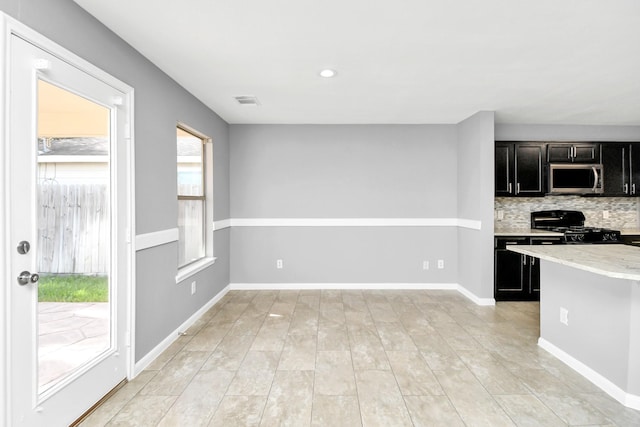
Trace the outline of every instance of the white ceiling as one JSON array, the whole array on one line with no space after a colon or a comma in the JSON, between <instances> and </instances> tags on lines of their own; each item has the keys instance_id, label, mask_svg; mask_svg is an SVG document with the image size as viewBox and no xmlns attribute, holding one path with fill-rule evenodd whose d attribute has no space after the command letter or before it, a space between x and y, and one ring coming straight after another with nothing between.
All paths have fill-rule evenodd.
<instances>
[{"instance_id":1,"label":"white ceiling","mask_svg":"<svg viewBox=\"0 0 640 427\"><path fill-rule=\"evenodd\" d=\"M481 110L495 110L498 123L593 124L640 125L640 1L634 0L214 0L74 0L230 123L456 123ZM233 98L239 95L256 95L261 103L260 107L240 106ZM325 66L337 70L338 76L327 80L317 75Z\"/></svg>"}]
</instances>

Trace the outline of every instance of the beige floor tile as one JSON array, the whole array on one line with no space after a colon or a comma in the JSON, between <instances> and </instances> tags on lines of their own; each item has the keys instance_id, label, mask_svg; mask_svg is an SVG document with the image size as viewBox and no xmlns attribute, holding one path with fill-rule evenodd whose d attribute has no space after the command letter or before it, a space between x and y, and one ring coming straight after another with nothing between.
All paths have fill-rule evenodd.
<instances>
[{"instance_id":1,"label":"beige floor tile","mask_svg":"<svg viewBox=\"0 0 640 427\"><path fill-rule=\"evenodd\" d=\"M477 306L456 291L335 291L305 290L301 291L231 291L198 320L145 370L87 418L82 426L125 425L229 426L244 425L349 426L443 425L490 426L563 425L640 426L640 412L626 408L537 345L539 333L539 305L535 303L500 303L492 307Z\"/></svg>"},{"instance_id":2,"label":"beige floor tile","mask_svg":"<svg viewBox=\"0 0 640 427\"><path fill-rule=\"evenodd\" d=\"M250 370L252 371L239 370L236 374L229 386L226 395L233 396L233 395L254 396L267 396L271 387L274 375L275 375L275 370Z\"/></svg>"},{"instance_id":3,"label":"beige floor tile","mask_svg":"<svg viewBox=\"0 0 640 427\"><path fill-rule=\"evenodd\" d=\"M466 365L486 389L490 393L494 395L499 394L528 394L530 391L519 378L510 371L490 353L485 351L469 350L460 350L456 352Z\"/></svg>"},{"instance_id":4,"label":"beige floor tile","mask_svg":"<svg viewBox=\"0 0 640 427\"><path fill-rule=\"evenodd\" d=\"M212 324L222 324L233 323L241 316L243 312L248 306L248 302L229 302L222 307L217 314L212 317L209 323Z\"/></svg>"},{"instance_id":5,"label":"beige floor tile","mask_svg":"<svg viewBox=\"0 0 640 427\"><path fill-rule=\"evenodd\" d=\"M161 370L152 378L140 392L143 395L163 395L165 396L181 394L195 375L211 354L207 352L191 351L181 351Z\"/></svg>"},{"instance_id":6,"label":"beige floor tile","mask_svg":"<svg viewBox=\"0 0 640 427\"><path fill-rule=\"evenodd\" d=\"M386 353L379 338L376 334L368 333L370 334L354 334L349 336L351 350L354 369L359 370L389 370L390 368Z\"/></svg>"},{"instance_id":7,"label":"beige floor tile","mask_svg":"<svg viewBox=\"0 0 640 427\"><path fill-rule=\"evenodd\" d=\"M228 371L201 371L193 378L191 382L162 419L158 425L160 427L187 426L193 427L202 426L207 426L210 419L224 395L236 372Z\"/></svg>"},{"instance_id":8,"label":"beige floor tile","mask_svg":"<svg viewBox=\"0 0 640 427\"><path fill-rule=\"evenodd\" d=\"M592 404L610 420L615 424L619 426L634 426L632 427L640 426L640 411L631 409L623 406L605 393L580 393L576 395Z\"/></svg>"},{"instance_id":9,"label":"beige floor tile","mask_svg":"<svg viewBox=\"0 0 640 427\"><path fill-rule=\"evenodd\" d=\"M398 314L394 311L392 306L387 302L368 302L369 310L373 319L376 323L389 322L399 322L399 318Z\"/></svg>"},{"instance_id":10,"label":"beige floor tile","mask_svg":"<svg viewBox=\"0 0 640 427\"><path fill-rule=\"evenodd\" d=\"M464 427L464 423L449 400L447 396L403 396L412 420L415 427L439 426L454 427Z\"/></svg>"},{"instance_id":11,"label":"beige floor tile","mask_svg":"<svg viewBox=\"0 0 640 427\"><path fill-rule=\"evenodd\" d=\"M387 356L398 384L403 395L440 395L444 394L442 389L436 378L418 351L387 351Z\"/></svg>"},{"instance_id":12,"label":"beige floor tile","mask_svg":"<svg viewBox=\"0 0 640 427\"><path fill-rule=\"evenodd\" d=\"M123 408L107 425L111 427L155 427L178 397L176 396L147 396L137 395L131 400Z\"/></svg>"},{"instance_id":13,"label":"beige floor tile","mask_svg":"<svg viewBox=\"0 0 640 427\"><path fill-rule=\"evenodd\" d=\"M265 407L260 425L263 426L309 426L311 422L311 418L313 395L314 371L298 371L277 371Z\"/></svg>"},{"instance_id":14,"label":"beige floor tile","mask_svg":"<svg viewBox=\"0 0 640 427\"><path fill-rule=\"evenodd\" d=\"M317 356L315 372L316 372L314 391L317 395L339 395L343 396L352 395L356 395L356 387L353 366L350 351L318 351Z\"/></svg>"},{"instance_id":15,"label":"beige floor tile","mask_svg":"<svg viewBox=\"0 0 640 427\"><path fill-rule=\"evenodd\" d=\"M135 378L126 384L105 402L101 405L89 416L81 423L81 427L93 427L104 426L157 374L155 371L143 371Z\"/></svg>"},{"instance_id":16,"label":"beige floor tile","mask_svg":"<svg viewBox=\"0 0 640 427\"><path fill-rule=\"evenodd\" d=\"M312 419L311 425L315 427L324 427L328 426L335 427L357 427L362 425L358 400L357 396L322 396L314 393Z\"/></svg>"},{"instance_id":17,"label":"beige floor tile","mask_svg":"<svg viewBox=\"0 0 640 427\"><path fill-rule=\"evenodd\" d=\"M245 371L266 370L276 370L280 359L280 352L260 351L249 351L246 355L239 369Z\"/></svg>"},{"instance_id":18,"label":"beige floor tile","mask_svg":"<svg viewBox=\"0 0 640 427\"><path fill-rule=\"evenodd\" d=\"M233 325L232 323L218 324L209 324L203 328L185 345L184 350L189 351L213 351L227 334Z\"/></svg>"},{"instance_id":19,"label":"beige floor tile","mask_svg":"<svg viewBox=\"0 0 640 427\"><path fill-rule=\"evenodd\" d=\"M560 418L570 425L599 425L608 423L610 420L592 404L586 400L578 396L567 396L555 395L543 393L537 397Z\"/></svg>"},{"instance_id":20,"label":"beige floor tile","mask_svg":"<svg viewBox=\"0 0 640 427\"><path fill-rule=\"evenodd\" d=\"M349 342L348 333L346 326L328 327L324 327L321 325L318 330L318 336L317 349L318 351L341 350L350 350L350 346Z\"/></svg>"},{"instance_id":21,"label":"beige floor tile","mask_svg":"<svg viewBox=\"0 0 640 427\"><path fill-rule=\"evenodd\" d=\"M317 338L317 335L290 335L288 336L279 361L278 370L311 370L315 369L315 365Z\"/></svg>"},{"instance_id":22,"label":"beige floor tile","mask_svg":"<svg viewBox=\"0 0 640 427\"><path fill-rule=\"evenodd\" d=\"M243 315L234 323L232 327L228 332L229 335L250 335L255 336L263 325L266 313L255 316L247 316Z\"/></svg>"},{"instance_id":23,"label":"beige floor tile","mask_svg":"<svg viewBox=\"0 0 640 427\"><path fill-rule=\"evenodd\" d=\"M178 337L172 344L155 359L144 369L147 370L159 370L163 368L177 353L184 349L184 347L194 336L183 335Z\"/></svg>"},{"instance_id":24,"label":"beige floor tile","mask_svg":"<svg viewBox=\"0 0 640 427\"><path fill-rule=\"evenodd\" d=\"M412 336L413 341L427 363L432 370L464 369L465 365L456 353L438 333L434 335L416 335Z\"/></svg>"},{"instance_id":25,"label":"beige floor tile","mask_svg":"<svg viewBox=\"0 0 640 427\"><path fill-rule=\"evenodd\" d=\"M290 326L288 332L289 335L317 335L319 313L317 310L306 308L301 308L297 307L292 316Z\"/></svg>"},{"instance_id":26,"label":"beige floor tile","mask_svg":"<svg viewBox=\"0 0 640 427\"><path fill-rule=\"evenodd\" d=\"M364 426L413 426L412 422L399 389L391 371L373 370L366 370L362 371L356 371L356 380L362 421Z\"/></svg>"},{"instance_id":27,"label":"beige floor tile","mask_svg":"<svg viewBox=\"0 0 640 427\"><path fill-rule=\"evenodd\" d=\"M446 371L435 371L434 373L442 387L465 424L469 426L484 426L488 427L509 426L515 425L504 411L484 388L471 372L466 369L454 369Z\"/></svg>"},{"instance_id":28,"label":"beige floor tile","mask_svg":"<svg viewBox=\"0 0 640 427\"><path fill-rule=\"evenodd\" d=\"M567 425L548 408L533 395L503 395L494 397L507 413L516 423L518 427L534 427L543 426L548 427L563 426Z\"/></svg>"},{"instance_id":29,"label":"beige floor tile","mask_svg":"<svg viewBox=\"0 0 640 427\"><path fill-rule=\"evenodd\" d=\"M376 326L383 348L388 351L416 351L417 349L411 337L404 329L400 322L387 322L383 323L377 323Z\"/></svg>"},{"instance_id":30,"label":"beige floor tile","mask_svg":"<svg viewBox=\"0 0 640 427\"><path fill-rule=\"evenodd\" d=\"M226 335L205 363L201 369L204 370L237 370L252 344L254 340L254 336L242 336Z\"/></svg>"},{"instance_id":31,"label":"beige floor tile","mask_svg":"<svg viewBox=\"0 0 640 427\"><path fill-rule=\"evenodd\" d=\"M220 403L209 424L210 427L254 427L259 426L267 396L226 396Z\"/></svg>"}]
</instances>

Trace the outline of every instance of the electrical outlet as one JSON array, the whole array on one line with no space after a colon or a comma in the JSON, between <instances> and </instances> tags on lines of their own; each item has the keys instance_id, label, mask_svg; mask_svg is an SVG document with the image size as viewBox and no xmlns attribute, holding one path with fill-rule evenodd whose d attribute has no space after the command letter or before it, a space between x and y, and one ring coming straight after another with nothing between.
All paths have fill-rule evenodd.
<instances>
[{"instance_id":1,"label":"electrical outlet","mask_svg":"<svg viewBox=\"0 0 640 427\"><path fill-rule=\"evenodd\" d=\"M560 307L560 323L561 323L568 326L568 309L564 308L565 307Z\"/></svg>"},{"instance_id":2,"label":"electrical outlet","mask_svg":"<svg viewBox=\"0 0 640 427\"><path fill-rule=\"evenodd\" d=\"M609 219L609 212L608 210L604 210L603 209L602 214L603 219Z\"/></svg>"},{"instance_id":3,"label":"electrical outlet","mask_svg":"<svg viewBox=\"0 0 640 427\"><path fill-rule=\"evenodd\" d=\"M444 260L439 260L438 259L437 264L438 269L444 269Z\"/></svg>"},{"instance_id":4,"label":"electrical outlet","mask_svg":"<svg viewBox=\"0 0 640 427\"><path fill-rule=\"evenodd\" d=\"M423 261L423 270L429 270L429 261Z\"/></svg>"},{"instance_id":5,"label":"electrical outlet","mask_svg":"<svg viewBox=\"0 0 640 427\"><path fill-rule=\"evenodd\" d=\"M194 295L196 292L197 288L196 281L193 281L191 284L191 295Z\"/></svg>"},{"instance_id":6,"label":"electrical outlet","mask_svg":"<svg viewBox=\"0 0 640 427\"><path fill-rule=\"evenodd\" d=\"M497 213L497 218L499 221L504 220L504 211L502 210L498 210Z\"/></svg>"},{"instance_id":7,"label":"electrical outlet","mask_svg":"<svg viewBox=\"0 0 640 427\"><path fill-rule=\"evenodd\" d=\"M276 268L279 269L283 269L283 261L282 259L278 259L276 262Z\"/></svg>"}]
</instances>

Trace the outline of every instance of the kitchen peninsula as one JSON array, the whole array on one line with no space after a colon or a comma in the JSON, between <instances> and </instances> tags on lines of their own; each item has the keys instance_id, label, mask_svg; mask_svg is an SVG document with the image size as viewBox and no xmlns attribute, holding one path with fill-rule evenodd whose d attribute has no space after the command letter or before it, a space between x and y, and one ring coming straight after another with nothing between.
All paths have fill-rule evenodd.
<instances>
[{"instance_id":1,"label":"kitchen peninsula","mask_svg":"<svg viewBox=\"0 0 640 427\"><path fill-rule=\"evenodd\" d=\"M509 245L508 250L540 259L540 332L539 345L579 372L624 405L636 409L640 409L640 248L618 244L602 244L598 245L563 245L541 246Z\"/></svg>"}]
</instances>

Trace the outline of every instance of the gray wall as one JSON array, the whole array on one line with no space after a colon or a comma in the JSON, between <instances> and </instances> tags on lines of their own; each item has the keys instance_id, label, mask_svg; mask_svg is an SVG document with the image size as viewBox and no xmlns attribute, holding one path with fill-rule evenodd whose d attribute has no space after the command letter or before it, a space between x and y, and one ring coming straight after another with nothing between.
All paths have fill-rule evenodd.
<instances>
[{"instance_id":1,"label":"gray wall","mask_svg":"<svg viewBox=\"0 0 640 427\"><path fill-rule=\"evenodd\" d=\"M493 235L494 231L493 218L494 182L494 112L479 112L458 124L458 166L457 195L458 214L460 218L481 221L481 230L460 228L458 232L459 276L459 284L475 295L481 298L493 298Z\"/></svg>"},{"instance_id":2,"label":"gray wall","mask_svg":"<svg viewBox=\"0 0 640 427\"><path fill-rule=\"evenodd\" d=\"M607 126L585 125L536 125L514 124L497 124L495 128L495 137L497 141L612 141L640 141L640 126Z\"/></svg>"},{"instance_id":3,"label":"gray wall","mask_svg":"<svg viewBox=\"0 0 640 427\"><path fill-rule=\"evenodd\" d=\"M0 0L0 9L78 55L135 88L136 217L137 235L177 227L175 126L179 120L214 139L214 216L216 220L229 218L229 168L228 125L219 117L132 48L70 0ZM137 303L136 336L136 359L137 361L229 283L229 230L216 231L215 254L219 258L214 266L200 274L198 292L193 298L185 290L186 286L175 285L177 244L171 244L138 252L137 257L136 299Z\"/></svg>"},{"instance_id":4,"label":"gray wall","mask_svg":"<svg viewBox=\"0 0 640 427\"><path fill-rule=\"evenodd\" d=\"M457 134L455 125L232 125L230 130L231 152L231 217L236 218L457 218ZM233 227L231 239L231 283L457 283L457 229L452 227ZM445 259L445 270L435 269L436 259ZM431 267L427 272L421 268L423 260L430 260ZM276 270L276 259L284 259L284 269Z\"/></svg>"},{"instance_id":5,"label":"gray wall","mask_svg":"<svg viewBox=\"0 0 640 427\"><path fill-rule=\"evenodd\" d=\"M640 293L637 284L629 280L615 279L542 260L541 267L541 337L586 365L629 393L640 395L640 381L637 358L640 346L639 324L637 324ZM568 325L564 325L559 322L560 307L568 309Z\"/></svg>"}]
</instances>

